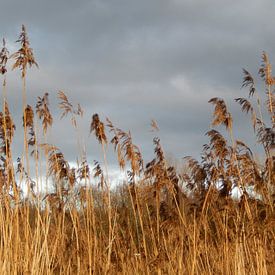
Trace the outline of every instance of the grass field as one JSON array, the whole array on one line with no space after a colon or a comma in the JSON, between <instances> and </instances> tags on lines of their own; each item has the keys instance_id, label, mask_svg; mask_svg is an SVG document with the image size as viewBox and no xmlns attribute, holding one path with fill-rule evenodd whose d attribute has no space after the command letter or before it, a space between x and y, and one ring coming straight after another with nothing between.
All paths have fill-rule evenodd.
<instances>
[{"instance_id":1,"label":"grass field","mask_svg":"<svg viewBox=\"0 0 275 275\"><path fill-rule=\"evenodd\" d=\"M201 161L186 156L184 167L175 167L167 160L159 138L155 136L153 143L156 158L145 164L139 148L133 142L130 132L121 130L109 120L102 120L98 114L94 114L87 128L97 141L102 153L102 162L89 162L89 152L81 153L81 162L73 168L56 145L47 143L47 132L54 122L50 111L48 94L38 97L36 106L28 105L26 78L29 67L38 66L23 25L18 41L19 51L10 54L4 43L0 56L0 69L2 76L2 111L0 115L0 196L1 200L0 215L0 274L258 274L275 274L275 168L274 164L275 134L275 108L274 93L275 81L271 73L271 66L267 54L263 53L259 75L264 89L258 92L253 78L248 71L244 70L243 87L247 89L248 98L236 98L252 126L257 140L265 154L263 164L256 160L252 151L244 142L234 138L232 116L222 98L213 98L209 101L214 107L212 129L207 132L209 143L203 146ZM22 115L22 125L14 125L7 98L7 86L8 62L13 69L21 72L23 110ZM57 95L62 116L72 116L72 127L77 128L77 119L81 119L83 111L80 106L70 102L63 91ZM125 177L124 183L112 188L106 151L108 146L116 151L118 168ZM22 126L24 147L20 156L13 155L12 149L13 139ZM39 189L38 183L42 176L48 178L49 188ZM41 176L39 167L44 159L47 163L45 173ZM239 197L231 196L235 189L239 191ZM42 137L36 133L41 124ZM153 121L151 126L157 130L157 124Z\"/></svg>"}]
</instances>

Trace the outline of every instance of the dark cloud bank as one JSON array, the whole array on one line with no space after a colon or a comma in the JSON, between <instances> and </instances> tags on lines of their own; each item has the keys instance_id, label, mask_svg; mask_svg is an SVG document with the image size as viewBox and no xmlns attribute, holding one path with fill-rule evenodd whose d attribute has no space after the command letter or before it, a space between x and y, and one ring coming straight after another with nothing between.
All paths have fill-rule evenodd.
<instances>
[{"instance_id":1,"label":"dark cloud bank","mask_svg":"<svg viewBox=\"0 0 275 275\"><path fill-rule=\"evenodd\" d=\"M255 73L260 63L260 57L263 50L269 53L271 60L275 60L274 39L274 20L275 2L270 0L240 1L207 0L203 1L179 0L99 1L36 1L32 0L20 1L9 0L2 3L0 20L1 36L6 37L13 51L22 22L26 25L40 69L31 71L28 76L28 102L34 104L36 97L47 91L50 93L51 106L56 118L50 139L64 150L66 156L73 161L77 150L75 134L68 121L58 121L60 113L57 109L56 94L58 90L64 90L73 103L80 103L85 111L85 115L80 132L86 140L91 159L96 158L98 154L93 137L89 137L89 122L93 113L98 112L102 118L107 116L119 127L132 132L135 142L140 145L145 156L149 158L153 154L152 139L154 135L150 131L150 122L152 118L158 122L160 129L159 135L166 151L177 157L188 155L198 156L203 144L208 141L204 134L209 128L212 108L207 102L211 97L222 97L227 100L235 118L235 129L239 137L248 138L251 132L243 126L246 120L232 99L246 95L246 91L240 89L242 78L241 72L244 67ZM14 112L21 110L20 77L17 72L8 75L9 97Z\"/></svg>"}]
</instances>

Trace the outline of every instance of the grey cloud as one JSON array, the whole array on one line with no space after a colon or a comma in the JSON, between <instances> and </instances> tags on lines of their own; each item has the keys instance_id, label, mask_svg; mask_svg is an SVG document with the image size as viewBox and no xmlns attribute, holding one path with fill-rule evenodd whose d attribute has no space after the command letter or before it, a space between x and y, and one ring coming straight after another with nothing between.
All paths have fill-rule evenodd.
<instances>
[{"instance_id":1,"label":"grey cloud","mask_svg":"<svg viewBox=\"0 0 275 275\"><path fill-rule=\"evenodd\" d=\"M177 155L193 154L197 155L206 139L203 135L209 127L212 109L207 102L213 96L225 97L235 111L237 107L231 102L236 97L247 94L240 89L242 79L241 70L243 66L256 74L256 66L259 66L261 51L265 50L275 59L273 27L275 20L273 14L275 6L272 0L256 1L231 1L209 0L205 1L177 0L131 1L127 0L109 1L64 1L37 1L32 0L22 1L9 0L2 3L2 13L0 17L1 35L7 37L10 43L16 40L22 23L26 24L34 51L40 66L39 70L31 70L28 76L28 101L34 106L36 97L50 91L51 109L56 118L60 117L56 97L57 90L64 90L74 103L80 103L87 112L82 125L87 131L92 114L98 112L103 119L107 115L117 126L126 130L131 129L136 141L140 144L145 155L152 156L152 136L148 130L151 118L156 119L161 128L160 135L166 150ZM8 77L10 106L15 110L21 110L20 75L13 73ZM56 138L57 142L64 137L68 138L61 145L71 159L75 156L69 152L75 141L68 124ZM89 150L97 155L96 143L89 140ZM235 126L242 132L238 124L244 120L238 112ZM55 128L57 131L66 124L57 120ZM20 120L20 115L17 111L15 119Z\"/></svg>"}]
</instances>

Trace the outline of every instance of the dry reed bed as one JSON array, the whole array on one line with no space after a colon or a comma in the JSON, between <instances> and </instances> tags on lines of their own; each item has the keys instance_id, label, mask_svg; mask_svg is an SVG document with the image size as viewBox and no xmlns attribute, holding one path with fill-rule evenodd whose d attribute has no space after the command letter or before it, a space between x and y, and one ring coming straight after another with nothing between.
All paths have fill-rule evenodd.
<instances>
[{"instance_id":1,"label":"dry reed bed","mask_svg":"<svg viewBox=\"0 0 275 275\"><path fill-rule=\"evenodd\" d=\"M154 139L155 158L145 165L139 149L133 142L131 134L118 128L108 119L104 123L96 113L92 116L90 131L97 138L102 150L102 162L89 163L86 155L82 155L82 161L78 167L71 167L58 147L46 142L48 129L52 126L53 118L50 111L48 93L38 98L35 108L27 104L26 77L28 67L37 66L24 25L18 40L21 49L10 55L4 41L0 57L0 70L2 75L3 107L0 116L1 163L0 168L1 203L0 212L0 273L6 274L273 274L275 265L274 162L272 154L274 144L274 100L273 91L275 84L267 54L263 53L262 65L258 73L263 80L266 102L262 103L252 76L245 69L243 85L249 89L249 98L236 98L244 113L249 113L256 138L265 151L266 161L262 164L257 163L250 148L244 142L234 139L232 117L224 101L218 97L208 101L214 105L213 127L225 126L227 137L214 128L208 132L209 144L204 145L201 162L187 156L184 173L168 164L159 138ZM11 148L16 130L6 97L7 62L12 62L12 68L21 70L23 107L24 149L18 159L13 156ZM124 183L111 190L108 172L107 146L110 142L117 155L119 168L123 171L128 170ZM58 98L62 117L69 115L73 125L77 130L77 120L84 113L80 106L74 106L63 92L58 92ZM47 193L37 192L38 168L43 157L47 162L47 176L52 179L52 191ZM40 119L44 137L42 143L37 136L37 123ZM233 188L238 188L241 195L239 199L231 197ZM269 114L268 120L264 121L264 110ZM151 126L157 129L157 124L153 121Z\"/></svg>"}]
</instances>

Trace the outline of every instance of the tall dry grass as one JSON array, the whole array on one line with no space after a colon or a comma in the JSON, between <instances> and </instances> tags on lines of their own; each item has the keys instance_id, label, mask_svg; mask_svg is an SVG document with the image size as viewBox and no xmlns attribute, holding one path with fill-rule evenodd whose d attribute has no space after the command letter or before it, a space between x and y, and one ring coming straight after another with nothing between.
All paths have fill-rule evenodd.
<instances>
[{"instance_id":1,"label":"tall dry grass","mask_svg":"<svg viewBox=\"0 0 275 275\"><path fill-rule=\"evenodd\" d=\"M82 160L77 167L72 167L57 146L47 143L47 132L54 122L50 111L49 93L37 98L37 104L33 107L27 104L26 74L28 66L37 65L25 28L23 26L19 39L21 47L16 53L10 55L4 41L0 57L0 69L2 76L3 103L0 115L0 200L0 274L275 274L275 224L274 203L275 199L274 142L275 105L273 92L275 84L267 54L263 52L262 63L259 74L263 81L266 100L263 104L250 72L244 70L243 87L248 88L248 98L236 98L243 112L248 113L258 142L264 149L266 162L258 164L251 149L242 141L236 139L233 133L233 119L223 99L213 98L209 102L214 105L213 128L207 132L209 143L203 146L201 161L186 156L186 168L183 173L168 163L158 136L153 141L155 158L148 163L144 163L139 147L134 144L131 133L116 127L109 119L102 121L97 113L92 116L89 130L98 141L102 151L102 162L89 163L87 154L82 153ZM20 69L22 74L24 146L22 156L15 157L11 149L16 129L8 105L6 79L8 61L12 63L14 69ZM125 183L111 188L107 155L107 144L114 147L120 169L125 172ZM62 116L70 116L74 128L78 131L78 119L84 114L80 106L74 106L63 91L57 95ZM38 188L42 158L47 160L45 175L52 180L45 180L43 184L52 186L43 190ZM43 139L37 134L41 120ZM225 126L225 136L215 128ZM239 189L239 199L231 195L233 191ZM269 114L268 121L264 120L264 111ZM152 128L158 129L156 122L152 120Z\"/></svg>"}]
</instances>

